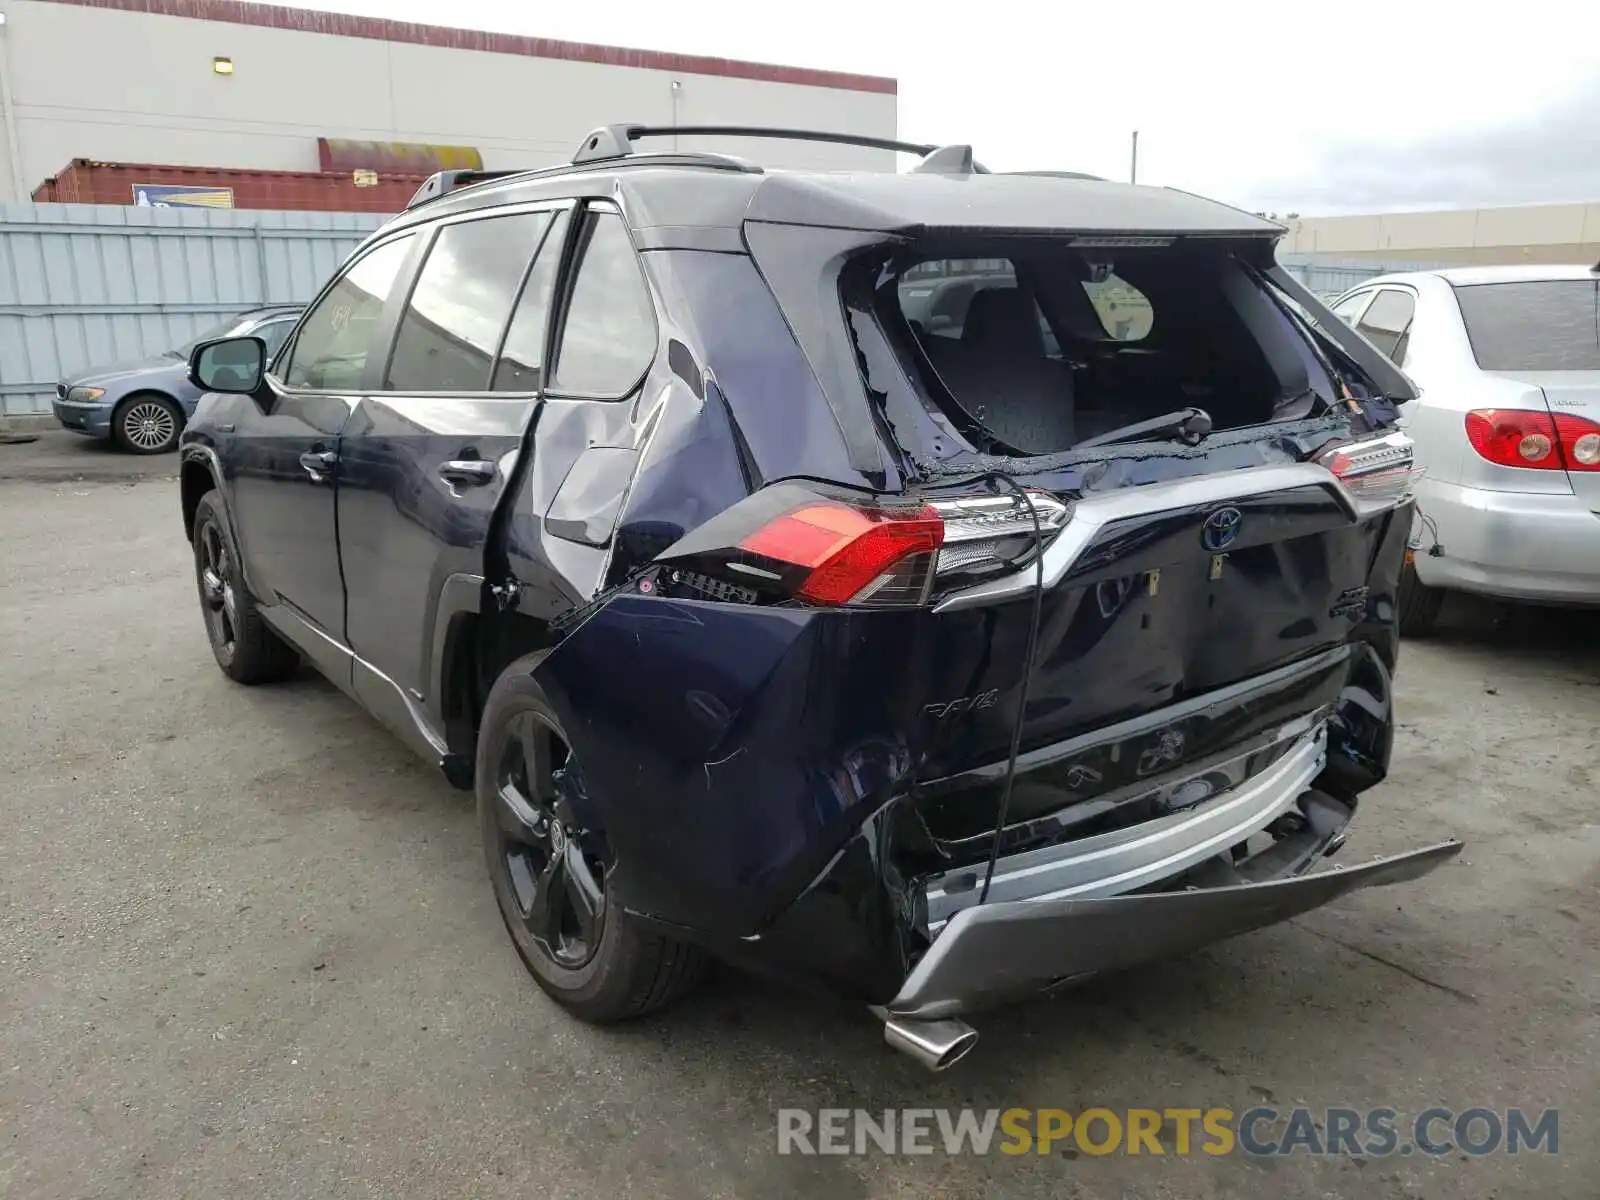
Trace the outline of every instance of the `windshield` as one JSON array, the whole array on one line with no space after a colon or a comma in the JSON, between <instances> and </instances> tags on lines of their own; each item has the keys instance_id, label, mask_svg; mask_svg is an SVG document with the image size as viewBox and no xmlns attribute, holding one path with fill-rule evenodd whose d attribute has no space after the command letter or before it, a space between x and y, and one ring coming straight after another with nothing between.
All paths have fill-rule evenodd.
<instances>
[{"instance_id":1,"label":"windshield","mask_svg":"<svg viewBox=\"0 0 1600 1200\"><path fill-rule=\"evenodd\" d=\"M218 324L193 338L179 347L167 351L168 356L187 360L196 346L204 342L229 336L235 333L242 333L249 323L242 321L240 314L234 314Z\"/></svg>"},{"instance_id":2,"label":"windshield","mask_svg":"<svg viewBox=\"0 0 1600 1200\"><path fill-rule=\"evenodd\" d=\"M1481 369L1497 371L1545 371L1600 370L1600 278L1457 286L1455 290L1475 359Z\"/></svg>"}]
</instances>

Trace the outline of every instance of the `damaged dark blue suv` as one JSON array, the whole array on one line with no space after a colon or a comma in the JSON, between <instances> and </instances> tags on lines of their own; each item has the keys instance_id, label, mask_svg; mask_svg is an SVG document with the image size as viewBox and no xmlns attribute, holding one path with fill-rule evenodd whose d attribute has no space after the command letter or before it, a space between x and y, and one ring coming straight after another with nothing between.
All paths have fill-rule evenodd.
<instances>
[{"instance_id":1,"label":"damaged dark blue suv","mask_svg":"<svg viewBox=\"0 0 1600 1200\"><path fill-rule=\"evenodd\" d=\"M308 660L476 797L492 886L514 943L544 991L584 1019L613 1020L661 1006L692 984L704 954L834 988L873 1008L895 1046L942 1068L976 1039L961 1016L989 1004L1284 919L1355 888L1420 876L1460 850L1454 842L1341 870L1311 870L1340 847L1361 795L1385 777L1392 748L1397 589L1413 514L1412 447L1393 422L1410 384L1373 348L1275 265L1276 225L1189 194L1065 175L984 172L967 149L838 138L921 155L908 174L775 173L719 154L635 152L634 142L668 131L618 125L598 130L557 170L439 175L353 255L270 362L258 337L202 344L189 369L208 394L182 436L181 494L205 622L219 666L241 684L280 679ZM705 127L680 133L834 137Z\"/></svg>"}]
</instances>

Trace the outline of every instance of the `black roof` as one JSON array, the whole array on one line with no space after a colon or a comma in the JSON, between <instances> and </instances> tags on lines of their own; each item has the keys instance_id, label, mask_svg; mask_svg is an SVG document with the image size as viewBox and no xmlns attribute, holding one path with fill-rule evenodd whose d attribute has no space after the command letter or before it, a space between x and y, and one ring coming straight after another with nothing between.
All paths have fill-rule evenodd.
<instances>
[{"instance_id":1,"label":"black roof","mask_svg":"<svg viewBox=\"0 0 1600 1200\"><path fill-rule=\"evenodd\" d=\"M1111 235L1163 234L1277 238L1283 227L1238 209L1176 190L1057 175L985 173L935 174L871 172L763 171L735 158L669 153L634 155L628 158L496 177L450 191L396 218L385 231L473 210L565 197L609 197L624 210L642 245L740 249L739 229L746 220L890 232L981 230L998 232L1051 231Z\"/></svg>"}]
</instances>

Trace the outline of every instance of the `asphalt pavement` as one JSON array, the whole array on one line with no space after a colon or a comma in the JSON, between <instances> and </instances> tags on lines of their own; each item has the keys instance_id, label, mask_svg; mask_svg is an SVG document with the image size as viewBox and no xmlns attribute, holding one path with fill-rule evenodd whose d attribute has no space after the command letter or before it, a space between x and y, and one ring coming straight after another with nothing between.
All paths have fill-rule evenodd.
<instances>
[{"instance_id":1,"label":"asphalt pavement","mask_svg":"<svg viewBox=\"0 0 1600 1200\"><path fill-rule=\"evenodd\" d=\"M1399 679L1401 721L1392 780L1365 798L1344 862L1459 836L1463 856L1420 882L1362 892L1283 926L974 1020L983 1037L970 1059L937 1077L890 1051L867 1014L720 970L678 1008L622 1028L592 1029L567 1018L534 987L505 937L486 881L470 802L315 674L267 689L237 688L218 673L205 644L169 459L134 459L58 433L32 445L0 446L0 1170L0 1196L21 1198L718 1197L1596 1197L1600 1152L1600 619L1461 604L1440 638L1406 645ZM780 1156L778 1109L1262 1107L1559 1108L1559 1153L1374 1157L1108 1154Z\"/></svg>"}]
</instances>

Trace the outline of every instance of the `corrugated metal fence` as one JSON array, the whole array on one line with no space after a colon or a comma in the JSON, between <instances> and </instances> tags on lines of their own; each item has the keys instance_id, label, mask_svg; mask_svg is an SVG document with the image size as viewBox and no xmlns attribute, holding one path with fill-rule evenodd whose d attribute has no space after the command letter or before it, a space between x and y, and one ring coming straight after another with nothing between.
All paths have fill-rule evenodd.
<instances>
[{"instance_id":1,"label":"corrugated metal fence","mask_svg":"<svg viewBox=\"0 0 1600 1200\"><path fill-rule=\"evenodd\" d=\"M360 240L386 218L372 214L139 208L127 205L0 204L0 417L47 412L57 379L88 368L148 357L180 345L232 314L265 303L308 301Z\"/></svg>"}]
</instances>

